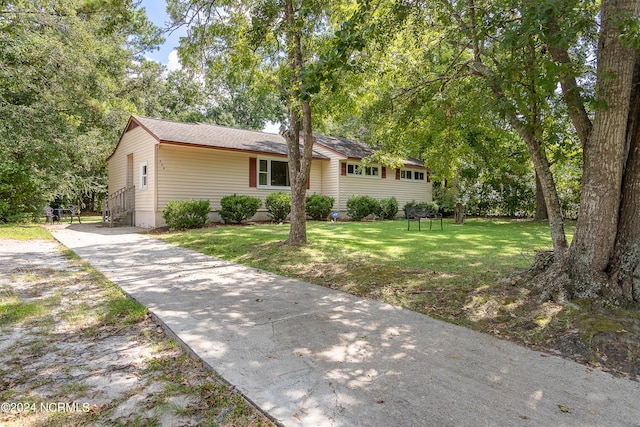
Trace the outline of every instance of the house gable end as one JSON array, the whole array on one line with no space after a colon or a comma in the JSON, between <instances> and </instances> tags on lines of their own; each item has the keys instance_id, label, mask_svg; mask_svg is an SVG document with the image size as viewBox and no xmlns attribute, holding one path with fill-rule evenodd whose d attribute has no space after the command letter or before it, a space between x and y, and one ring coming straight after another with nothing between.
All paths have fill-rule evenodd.
<instances>
[{"instance_id":1,"label":"house gable end","mask_svg":"<svg viewBox=\"0 0 640 427\"><path fill-rule=\"evenodd\" d=\"M129 132L139 127L143 129L152 136L155 140L159 142L159 138L152 132L143 125L133 116L131 116L128 121L112 153L108 156L106 160L107 162L113 157L120 146L125 135Z\"/></svg>"},{"instance_id":2,"label":"house gable end","mask_svg":"<svg viewBox=\"0 0 640 427\"><path fill-rule=\"evenodd\" d=\"M130 120L125 129L124 133L126 133L134 129L140 125L134 120Z\"/></svg>"}]
</instances>

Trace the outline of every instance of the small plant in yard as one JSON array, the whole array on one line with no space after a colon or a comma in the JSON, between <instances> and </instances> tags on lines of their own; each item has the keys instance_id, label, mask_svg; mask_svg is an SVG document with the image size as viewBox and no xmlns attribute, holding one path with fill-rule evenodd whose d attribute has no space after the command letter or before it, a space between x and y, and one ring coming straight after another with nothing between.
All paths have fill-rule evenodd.
<instances>
[{"instance_id":1,"label":"small plant in yard","mask_svg":"<svg viewBox=\"0 0 640 427\"><path fill-rule=\"evenodd\" d=\"M379 200L379 209L377 214L380 218L388 220L394 220L398 212L398 203L395 197L384 199Z\"/></svg>"},{"instance_id":2,"label":"small plant in yard","mask_svg":"<svg viewBox=\"0 0 640 427\"><path fill-rule=\"evenodd\" d=\"M369 196L353 195L347 200L346 207L347 205L347 216L355 221L360 221L369 215L376 214L379 210L379 203L373 198Z\"/></svg>"},{"instance_id":3,"label":"small plant in yard","mask_svg":"<svg viewBox=\"0 0 640 427\"><path fill-rule=\"evenodd\" d=\"M168 226L173 229L178 229L182 230L187 229L199 228L205 225L208 221L208 215L210 211L210 202L207 200L185 200L179 201L171 199L163 210L163 217Z\"/></svg>"},{"instance_id":4,"label":"small plant in yard","mask_svg":"<svg viewBox=\"0 0 640 427\"><path fill-rule=\"evenodd\" d=\"M221 199L221 209L219 210L219 214L225 222L232 222L239 223L252 217L256 214L261 205L261 200L253 196L233 194L235 195L226 196Z\"/></svg>"},{"instance_id":5,"label":"small plant in yard","mask_svg":"<svg viewBox=\"0 0 640 427\"><path fill-rule=\"evenodd\" d=\"M328 196L319 194L314 194L306 197L306 213L314 220L326 220L330 213L335 201L333 197Z\"/></svg>"},{"instance_id":6,"label":"small plant in yard","mask_svg":"<svg viewBox=\"0 0 640 427\"><path fill-rule=\"evenodd\" d=\"M267 210L269 215L274 222L279 223L284 222L291 210L291 195L287 193L279 192L275 192L277 193L272 193L267 196L265 202L265 206Z\"/></svg>"},{"instance_id":7,"label":"small plant in yard","mask_svg":"<svg viewBox=\"0 0 640 427\"><path fill-rule=\"evenodd\" d=\"M16 296L14 292L8 291L0 291L0 326L14 323L35 316L41 315L45 310L41 302L23 302Z\"/></svg>"}]
</instances>

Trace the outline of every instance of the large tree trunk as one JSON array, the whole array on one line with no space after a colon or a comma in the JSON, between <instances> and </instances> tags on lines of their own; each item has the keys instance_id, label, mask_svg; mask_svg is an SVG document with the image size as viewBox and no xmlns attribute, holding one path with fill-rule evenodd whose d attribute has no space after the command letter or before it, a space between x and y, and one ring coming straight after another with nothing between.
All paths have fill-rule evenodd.
<instances>
[{"instance_id":1,"label":"large tree trunk","mask_svg":"<svg viewBox=\"0 0 640 427\"><path fill-rule=\"evenodd\" d=\"M306 230L306 190L310 172L312 157L312 152L315 139L312 132L311 109L310 105L308 101L301 101L302 117L302 121L304 134L303 143L303 153L300 152L299 138L295 139L290 137L287 138L289 149L289 166L291 185L291 191L292 201L290 217L290 229L289 236L286 242L293 245L301 245L307 243Z\"/></svg>"},{"instance_id":2,"label":"large tree trunk","mask_svg":"<svg viewBox=\"0 0 640 427\"><path fill-rule=\"evenodd\" d=\"M544 221L548 219L548 212L541 183L537 173L535 174L536 188L536 199L535 214L534 219L537 221Z\"/></svg>"},{"instance_id":3,"label":"large tree trunk","mask_svg":"<svg viewBox=\"0 0 640 427\"><path fill-rule=\"evenodd\" d=\"M300 85L302 77L301 72L303 65L303 55L300 29L297 24L292 0L287 0L285 7L285 17L288 27L287 37L289 66L292 78L290 84L290 101L289 110L291 131L285 134L288 148L288 159L292 202L290 217L290 232L286 243L293 245L301 245L307 243L306 226L306 189L309 178L314 140L312 129L312 119L310 103L308 100L299 100L296 90ZM301 154L300 147L300 138L301 124L304 135L304 146Z\"/></svg>"},{"instance_id":4,"label":"large tree trunk","mask_svg":"<svg viewBox=\"0 0 640 427\"><path fill-rule=\"evenodd\" d=\"M613 283L613 289L619 293L621 299L626 302L634 302L640 305L640 217L638 210L640 203L640 55L638 55L636 63L629 121L629 140L630 150L625 169L622 188L622 196L619 219L619 223L614 250L614 254L608 272Z\"/></svg>"},{"instance_id":5,"label":"large tree trunk","mask_svg":"<svg viewBox=\"0 0 640 427\"><path fill-rule=\"evenodd\" d=\"M612 297L619 293L611 288L606 272L613 255L617 234L621 202L622 179L629 148L627 136L631 94L637 52L633 49L623 45L620 39L619 21L628 13L630 17L637 14L638 2L633 0L602 1L602 26L598 49L597 83L596 88L597 105L602 105L596 112L592 130L583 148L584 162L580 208L576 229L570 250L568 270L571 279L568 288L569 297L578 298Z\"/></svg>"}]
</instances>

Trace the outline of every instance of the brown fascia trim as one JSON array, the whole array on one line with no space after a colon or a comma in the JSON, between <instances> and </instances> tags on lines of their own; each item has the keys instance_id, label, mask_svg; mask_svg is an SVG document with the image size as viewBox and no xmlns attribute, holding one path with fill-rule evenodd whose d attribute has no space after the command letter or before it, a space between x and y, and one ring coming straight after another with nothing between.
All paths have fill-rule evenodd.
<instances>
[{"instance_id":1,"label":"brown fascia trim","mask_svg":"<svg viewBox=\"0 0 640 427\"><path fill-rule=\"evenodd\" d=\"M341 156L343 161L362 161L362 157L353 157L347 156L321 143L316 140L315 143L316 144L340 156ZM425 166L413 165L409 165L403 162L403 168L411 168L428 170L430 169Z\"/></svg>"},{"instance_id":2,"label":"brown fascia trim","mask_svg":"<svg viewBox=\"0 0 640 427\"><path fill-rule=\"evenodd\" d=\"M420 169L428 171L429 169L429 168L425 166L413 165L408 165L403 163L403 168L410 169Z\"/></svg>"},{"instance_id":3,"label":"brown fascia trim","mask_svg":"<svg viewBox=\"0 0 640 427\"><path fill-rule=\"evenodd\" d=\"M425 166L413 165L407 164L403 162L403 164L401 168L410 169L419 169L429 171L429 168ZM361 158L351 157L347 157L346 156L345 161L360 161L363 159ZM382 166L388 167L388 166L380 164ZM399 169L397 168L390 168L393 169Z\"/></svg>"},{"instance_id":4,"label":"brown fascia trim","mask_svg":"<svg viewBox=\"0 0 640 427\"><path fill-rule=\"evenodd\" d=\"M288 156L287 154L273 153L261 151L253 150L239 149L235 148L214 146L209 145L180 142L163 140L159 140L160 145L171 145L187 147L192 147L236 152L252 154L259 155L267 155L271 156L287 158ZM311 158L318 160L331 160L324 157L318 157L314 156Z\"/></svg>"}]
</instances>

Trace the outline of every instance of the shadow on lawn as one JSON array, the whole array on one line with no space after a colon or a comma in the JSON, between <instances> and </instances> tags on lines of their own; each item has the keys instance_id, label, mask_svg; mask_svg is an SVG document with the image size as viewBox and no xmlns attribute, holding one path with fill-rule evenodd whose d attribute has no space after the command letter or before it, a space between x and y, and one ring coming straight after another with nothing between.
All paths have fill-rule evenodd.
<instances>
[{"instance_id":1,"label":"shadow on lawn","mask_svg":"<svg viewBox=\"0 0 640 427\"><path fill-rule=\"evenodd\" d=\"M461 227L446 221L444 230L406 230L406 221L391 221L348 223L308 223L309 244L301 248L289 248L279 243L287 237L288 227L267 225L251 227L219 227L214 229L184 233L186 237L167 235L162 237L172 242L204 252L362 297L377 300L518 342L533 348L637 378L640 367L640 314L632 310L598 308L585 302L564 306L551 302L539 303L537 293L517 279L517 274L528 268L533 260L535 251L549 248L548 226L532 221L508 221L470 220Z\"/></svg>"}]
</instances>

